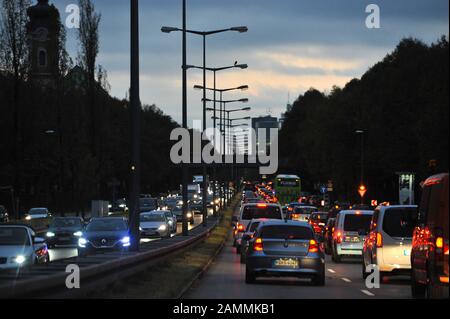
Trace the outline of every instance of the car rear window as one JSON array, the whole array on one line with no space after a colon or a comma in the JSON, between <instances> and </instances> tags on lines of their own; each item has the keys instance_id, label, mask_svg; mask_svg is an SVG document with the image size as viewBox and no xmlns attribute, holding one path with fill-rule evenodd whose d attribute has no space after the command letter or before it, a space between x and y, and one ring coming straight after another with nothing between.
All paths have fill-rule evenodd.
<instances>
[{"instance_id":1,"label":"car rear window","mask_svg":"<svg viewBox=\"0 0 450 319\"><path fill-rule=\"evenodd\" d=\"M311 219L317 221L322 221L326 222L328 218L328 214L326 213L314 213L311 215Z\"/></svg>"},{"instance_id":2,"label":"car rear window","mask_svg":"<svg viewBox=\"0 0 450 319\"><path fill-rule=\"evenodd\" d=\"M360 214L362 215L352 214L347 214L344 218L344 231L354 232L358 232L362 231L369 232L372 218L372 215L366 215Z\"/></svg>"},{"instance_id":3,"label":"car rear window","mask_svg":"<svg viewBox=\"0 0 450 319\"><path fill-rule=\"evenodd\" d=\"M267 219L282 219L282 215L279 207L273 206L246 206L243 211L242 218L243 220L262 219L266 218Z\"/></svg>"},{"instance_id":4,"label":"car rear window","mask_svg":"<svg viewBox=\"0 0 450 319\"><path fill-rule=\"evenodd\" d=\"M298 214L310 215L311 214L318 211L318 209L317 208L309 207L305 207L297 206L299 207L295 207L295 213Z\"/></svg>"},{"instance_id":5,"label":"car rear window","mask_svg":"<svg viewBox=\"0 0 450 319\"><path fill-rule=\"evenodd\" d=\"M249 223L247 230L245 231L250 232L255 232L258 227L260 223L261 222L255 222L250 224Z\"/></svg>"},{"instance_id":6,"label":"car rear window","mask_svg":"<svg viewBox=\"0 0 450 319\"><path fill-rule=\"evenodd\" d=\"M267 226L263 227L260 231L260 237L264 239L282 239L303 240L309 240L314 238L313 231L309 228L300 226L280 225L275 225L271 226Z\"/></svg>"},{"instance_id":7,"label":"car rear window","mask_svg":"<svg viewBox=\"0 0 450 319\"><path fill-rule=\"evenodd\" d=\"M407 238L412 238L414 229L416 225L417 221L418 213L417 209L413 208L394 208L386 211L384 215L383 222L383 231L392 237Z\"/></svg>"}]
</instances>

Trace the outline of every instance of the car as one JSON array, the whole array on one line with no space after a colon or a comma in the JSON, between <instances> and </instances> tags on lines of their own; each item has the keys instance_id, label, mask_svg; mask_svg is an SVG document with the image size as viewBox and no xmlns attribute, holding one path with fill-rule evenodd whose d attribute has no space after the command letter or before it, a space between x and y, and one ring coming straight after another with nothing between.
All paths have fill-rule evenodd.
<instances>
[{"instance_id":1,"label":"car","mask_svg":"<svg viewBox=\"0 0 450 319\"><path fill-rule=\"evenodd\" d=\"M84 225L83 219L79 217L58 217L54 218L46 234L46 241L49 249L59 246L72 246L77 247L78 243L78 239L82 236L82 233Z\"/></svg>"},{"instance_id":2,"label":"car","mask_svg":"<svg viewBox=\"0 0 450 319\"><path fill-rule=\"evenodd\" d=\"M236 253L240 255L241 242L242 236L249 223L254 219L259 219L263 218L270 219L278 219L283 220L281 206L277 204L261 203L257 203L255 204L246 204L241 207L239 215L232 218L236 225L234 235L234 245L236 248Z\"/></svg>"},{"instance_id":3,"label":"car","mask_svg":"<svg viewBox=\"0 0 450 319\"><path fill-rule=\"evenodd\" d=\"M328 220L328 213L326 212L315 212L311 214L308 222L313 228L316 235L321 239L323 239L323 232L326 226L326 224Z\"/></svg>"},{"instance_id":4,"label":"car","mask_svg":"<svg viewBox=\"0 0 450 319\"><path fill-rule=\"evenodd\" d=\"M163 212L168 220L169 226L170 224L171 232L172 233L176 233L177 231L177 218L175 214L172 211L168 210L163 210L160 212Z\"/></svg>"},{"instance_id":5,"label":"car","mask_svg":"<svg viewBox=\"0 0 450 319\"><path fill-rule=\"evenodd\" d=\"M431 176L424 182L417 226L414 231L413 238L411 256L411 264L412 268L411 275L411 284L412 294L414 298L449 298L449 192L449 173Z\"/></svg>"},{"instance_id":6,"label":"car","mask_svg":"<svg viewBox=\"0 0 450 319\"><path fill-rule=\"evenodd\" d=\"M182 223L183 219L183 208L180 206L176 206L172 211L173 215L174 213L176 217L178 223ZM194 215L189 209L186 215L188 222L192 225L194 225L195 221L194 219Z\"/></svg>"},{"instance_id":7,"label":"car","mask_svg":"<svg viewBox=\"0 0 450 319\"><path fill-rule=\"evenodd\" d=\"M248 285L254 283L258 277L289 277L310 278L313 284L319 286L325 286L325 257L316 240L312 228L308 223L295 221L267 221L260 224L255 233L254 238L250 241L246 260L245 281Z\"/></svg>"},{"instance_id":8,"label":"car","mask_svg":"<svg viewBox=\"0 0 450 319\"><path fill-rule=\"evenodd\" d=\"M323 232L323 241L325 253L329 255L332 253L333 237L334 229L336 218L329 218Z\"/></svg>"},{"instance_id":9,"label":"car","mask_svg":"<svg viewBox=\"0 0 450 319\"><path fill-rule=\"evenodd\" d=\"M121 213L125 214L128 213L129 209L127 205L127 200L124 198L114 201L113 203L109 208L111 213Z\"/></svg>"},{"instance_id":10,"label":"car","mask_svg":"<svg viewBox=\"0 0 450 319\"><path fill-rule=\"evenodd\" d=\"M318 208L314 206L295 206L294 209L288 212L288 219L299 221L301 221L308 222L310 217L312 213L318 212Z\"/></svg>"},{"instance_id":11,"label":"car","mask_svg":"<svg viewBox=\"0 0 450 319\"><path fill-rule=\"evenodd\" d=\"M240 260L241 264L245 264L246 256L248 250L248 246L249 242L253 237L257 228L261 222L267 221L267 219L253 219L248 225L245 231L242 236L241 243L240 256Z\"/></svg>"},{"instance_id":12,"label":"car","mask_svg":"<svg viewBox=\"0 0 450 319\"><path fill-rule=\"evenodd\" d=\"M24 225L14 225L0 225L0 271L25 271L29 270L34 266L38 264L47 264L50 260L48 249L44 239L37 237L35 232L31 227Z\"/></svg>"},{"instance_id":13,"label":"car","mask_svg":"<svg viewBox=\"0 0 450 319\"><path fill-rule=\"evenodd\" d=\"M9 217L7 209L4 206L0 205L0 223L8 223L9 221Z\"/></svg>"},{"instance_id":14,"label":"car","mask_svg":"<svg viewBox=\"0 0 450 319\"><path fill-rule=\"evenodd\" d=\"M343 210L337 216L333 235L332 256L332 260L337 263L340 263L343 256L348 257L357 257L362 258L362 251L364 242L367 235L368 235L373 214L373 211Z\"/></svg>"},{"instance_id":15,"label":"car","mask_svg":"<svg viewBox=\"0 0 450 319\"><path fill-rule=\"evenodd\" d=\"M197 215L202 214L203 210L203 201L200 199L189 200L189 211L190 211Z\"/></svg>"},{"instance_id":16,"label":"car","mask_svg":"<svg viewBox=\"0 0 450 319\"><path fill-rule=\"evenodd\" d=\"M126 219L121 217L103 217L101 218L92 218L88 225L84 228L82 236L78 239L78 254L80 257L84 257L91 253L95 253L99 251L127 251L131 244L128 224Z\"/></svg>"},{"instance_id":17,"label":"car","mask_svg":"<svg viewBox=\"0 0 450 319\"><path fill-rule=\"evenodd\" d=\"M371 273L367 271L367 266L373 265L377 266L382 277L388 275L410 275L411 267L410 256L411 252L413 231L416 225L418 212L417 206L398 205L396 206L380 206L375 209L371 222L369 235L366 237L363 248L362 273L364 280Z\"/></svg>"},{"instance_id":18,"label":"car","mask_svg":"<svg viewBox=\"0 0 450 319\"><path fill-rule=\"evenodd\" d=\"M52 216L52 215L47 208L31 208L25 216L25 220L30 221L30 220L43 219L51 218Z\"/></svg>"},{"instance_id":19,"label":"car","mask_svg":"<svg viewBox=\"0 0 450 319\"><path fill-rule=\"evenodd\" d=\"M141 238L170 238L172 231L172 227L169 223L169 219L167 218L165 213L160 211L151 211L153 212L141 213L140 216L140 229L139 227Z\"/></svg>"}]
</instances>

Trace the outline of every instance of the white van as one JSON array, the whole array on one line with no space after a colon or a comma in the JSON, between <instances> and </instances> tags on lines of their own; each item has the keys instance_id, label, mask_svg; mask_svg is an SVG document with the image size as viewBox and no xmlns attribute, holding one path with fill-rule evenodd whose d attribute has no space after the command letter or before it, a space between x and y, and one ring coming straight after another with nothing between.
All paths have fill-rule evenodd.
<instances>
[{"instance_id":1,"label":"white van","mask_svg":"<svg viewBox=\"0 0 450 319\"><path fill-rule=\"evenodd\" d=\"M369 232L372 218L374 211L350 210L346 210L340 212L337 216L333 238L332 253L332 260L338 264L341 260L341 256L361 256L365 239Z\"/></svg>"}]
</instances>

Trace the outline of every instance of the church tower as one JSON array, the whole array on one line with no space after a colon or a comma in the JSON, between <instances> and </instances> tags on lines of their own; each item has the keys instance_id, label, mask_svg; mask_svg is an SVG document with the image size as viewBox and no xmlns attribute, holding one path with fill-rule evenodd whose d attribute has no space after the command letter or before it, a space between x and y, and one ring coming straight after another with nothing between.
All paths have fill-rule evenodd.
<instances>
[{"instance_id":1,"label":"church tower","mask_svg":"<svg viewBox=\"0 0 450 319\"><path fill-rule=\"evenodd\" d=\"M56 84L56 80L58 72L58 52L59 30L59 12L54 5L49 5L48 0L38 0L37 4L28 8L27 14L29 18L28 29L28 35L30 58L30 79L35 85L46 88L54 88Z\"/></svg>"}]
</instances>

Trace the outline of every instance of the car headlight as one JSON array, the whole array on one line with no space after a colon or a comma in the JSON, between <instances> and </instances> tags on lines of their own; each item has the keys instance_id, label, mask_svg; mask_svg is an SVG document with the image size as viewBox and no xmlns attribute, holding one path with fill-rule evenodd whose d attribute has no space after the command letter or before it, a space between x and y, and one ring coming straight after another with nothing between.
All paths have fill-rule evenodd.
<instances>
[{"instance_id":1,"label":"car headlight","mask_svg":"<svg viewBox=\"0 0 450 319\"><path fill-rule=\"evenodd\" d=\"M190 213L187 213L187 218L192 218L192 213L188 212Z\"/></svg>"},{"instance_id":2,"label":"car headlight","mask_svg":"<svg viewBox=\"0 0 450 319\"><path fill-rule=\"evenodd\" d=\"M120 208L124 208L127 206L124 204L120 204L119 206Z\"/></svg>"},{"instance_id":3,"label":"car headlight","mask_svg":"<svg viewBox=\"0 0 450 319\"><path fill-rule=\"evenodd\" d=\"M141 227L139 227L139 231L143 231L143 228Z\"/></svg>"},{"instance_id":4,"label":"car headlight","mask_svg":"<svg viewBox=\"0 0 450 319\"><path fill-rule=\"evenodd\" d=\"M110 210L112 207L112 205L109 204L108 207Z\"/></svg>"},{"instance_id":5,"label":"car headlight","mask_svg":"<svg viewBox=\"0 0 450 319\"><path fill-rule=\"evenodd\" d=\"M130 238L129 236L125 236L125 237L121 239L121 243L123 244L123 247L129 247L130 245Z\"/></svg>"},{"instance_id":6,"label":"car headlight","mask_svg":"<svg viewBox=\"0 0 450 319\"><path fill-rule=\"evenodd\" d=\"M171 220L169 220L168 223L169 225L173 225L173 221Z\"/></svg>"},{"instance_id":7,"label":"car headlight","mask_svg":"<svg viewBox=\"0 0 450 319\"><path fill-rule=\"evenodd\" d=\"M158 229L158 230L163 231L167 230L167 226L165 225L161 225Z\"/></svg>"},{"instance_id":8,"label":"car headlight","mask_svg":"<svg viewBox=\"0 0 450 319\"><path fill-rule=\"evenodd\" d=\"M51 238L55 237L57 235L53 232L47 232L46 235L46 237Z\"/></svg>"},{"instance_id":9,"label":"car headlight","mask_svg":"<svg viewBox=\"0 0 450 319\"><path fill-rule=\"evenodd\" d=\"M78 242L78 246L82 248L85 248L88 242L85 238L79 238Z\"/></svg>"},{"instance_id":10,"label":"car headlight","mask_svg":"<svg viewBox=\"0 0 450 319\"><path fill-rule=\"evenodd\" d=\"M14 259L15 263L19 264L19 265L23 264L26 260L25 256L21 255L18 256Z\"/></svg>"},{"instance_id":11,"label":"car headlight","mask_svg":"<svg viewBox=\"0 0 450 319\"><path fill-rule=\"evenodd\" d=\"M24 218L28 221L31 220L31 216L27 215L29 216L27 216Z\"/></svg>"},{"instance_id":12,"label":"car headlight","mask_svg":"<svg viewBox=\"0 0 450 319\"><path fill-rule=\"evenodd\" d=\"M77 237L82 237L83 233L80 231L78 231L73 234L73 235Z\"/></svg>"}]
</instances>

